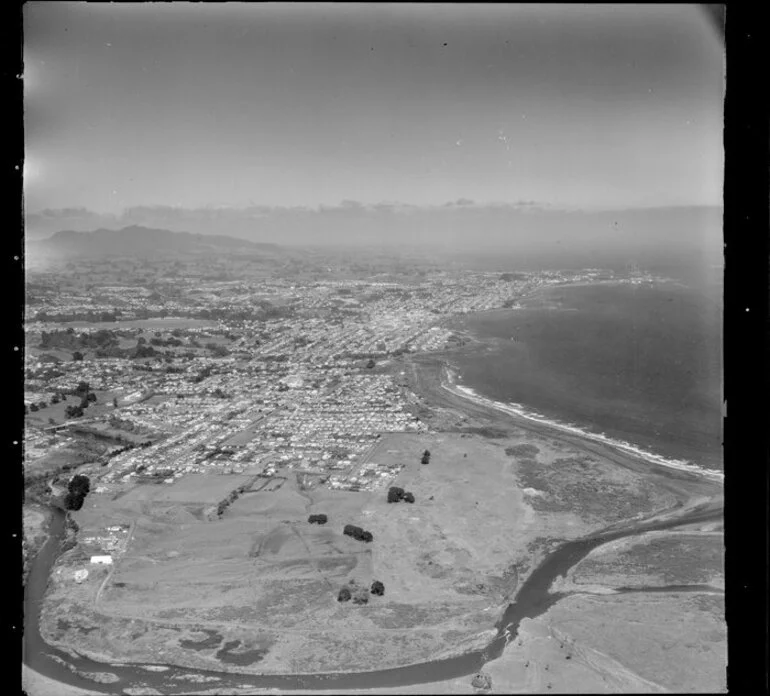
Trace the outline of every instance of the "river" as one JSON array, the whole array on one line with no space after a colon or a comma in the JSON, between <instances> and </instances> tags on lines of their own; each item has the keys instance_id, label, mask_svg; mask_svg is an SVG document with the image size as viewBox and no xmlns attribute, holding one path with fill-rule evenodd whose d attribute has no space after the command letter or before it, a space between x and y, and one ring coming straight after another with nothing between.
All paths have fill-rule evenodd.
<instances>
[{"instance_id":1,"label":"river","mask_svg":"<svg viewBox=\"0 0 770 696\"><path fill-rule=\"evenodd\" d=\"M497 634L486 648L449 658L371 672L289 675L253 675L190 669L168 665L164 672L150 672L135 664L117 665L97 662L81 656L74 657L45 643L40 635L39 614L51 570L58 556L65 529L65 515L59 510L53 510L47 542L32 562L25 592L25 604L23 660L30 668L47 677L76 687L104 693L115 693L127 688L151 687L165 694L182 694L191 692L197 676L207 678L197 688L237 689L246 687L291 690L335 690L403 686L432 683L471 675L479 671L485 663L500 656L508 642L516 636L521 620L540 616L565 595L549 592L553 581L567 572L597 546L624 537L696 523L722 519L722 505L711 502L689 510L683 510L676 518L652 519L562 544L540 564L523 584L496 627ZM120 679L112 684L102 684L82 676L73 670L84 672L110 672Z\"/></svg>"}]
</instances>

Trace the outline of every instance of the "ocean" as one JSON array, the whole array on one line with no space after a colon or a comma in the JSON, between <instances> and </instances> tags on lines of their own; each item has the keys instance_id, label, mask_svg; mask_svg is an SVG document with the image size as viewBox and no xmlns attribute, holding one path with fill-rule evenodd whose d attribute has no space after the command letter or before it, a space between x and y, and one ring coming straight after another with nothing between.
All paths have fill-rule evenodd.
<instances>
[{"instance_id":1,"label":"ocean","mask_svg":"<svg viewBox=\"0 0 770 696\"><path fill-rule=\"evenodd\" d=\"M456 327L471 332L484 347L458 351L450 360L459 374L457 383L496 401L517 405L540 416L630 444L660 456L714 469L722 469L722 368L721 364L722 294L719 279L702 277L694 282L691 276L689 283L667 282L638 285L595 285L551 287L524 300L520 309L485 312L466 316L457 322Z\"/></svg>"}]
</instances>

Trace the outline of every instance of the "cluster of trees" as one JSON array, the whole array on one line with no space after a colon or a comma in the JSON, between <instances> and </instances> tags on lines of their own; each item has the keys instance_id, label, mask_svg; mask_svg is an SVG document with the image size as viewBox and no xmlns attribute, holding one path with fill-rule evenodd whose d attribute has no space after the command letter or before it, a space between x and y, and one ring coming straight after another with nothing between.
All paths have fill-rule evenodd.
<instances>
[{"instance_id":1,"label":"cluster of trees","mask_svg":"<svg viewBox=\"0 0 770 696\"><path fill-rule=\"evenodd\" d=\"M150 344L153 346L162 347L160 346L177 347L183 345L183 341L178 338L170 337L164 340L162 337L155 336L150 339ZM141 336L138 340L138 343L141 343L145 341Z\"/></svg>"},{"instance_id":2,"label":"cluster of trees","mask_svg":"<svg viewBox=\"0 0 770 696\"><path fill-rule=\"evenodd\" d=\"M65 408L65 416L68 418L77 418L82 416L85 409L89 407L90 403L97 401L97 395L90 390L89 382L81 381L71 393L75 396L81 398L79 405L70 405ZM66 400L66 395L62 394L62 398Z\"/></svg>"},{"instance_id":3,"label":"cluster of trees","mask_svg":"<svg viewBox=\"0 0 770 696\"><path fill-rule=\"evenodd\" d=\"M93 333L85 332L78 334L71 327L64 330L55 330L50 332L42 331L40 347L44 349L54 348L71 349L91 348L92 349L114 347L119 344L119 339L114 331L103 329Z\"/></svg>"},{"instance_id":4,"label":"cluster of trees","mask_svg":"<svg viewBox=\"0 0 770 696\"><path fill-rule=\"evenodd\" d=\"M362 528L348 523L344 528L343 533L357 540L369 543L369 542L373 541L373 536L371 532L363 530Z\"/></svg>"},{"instance_id":5,"label":"cluster of trees","mask_svg":"<svg viewBox=\"0 0 770 696\"><path fill-rule=\"evenodd\" d=\"M65 416L68 418L78 418L84 416L84 410L82 406L70 405L65 408Z\"/></svg>"},{"instance_id":6,"label":"cluster of trees","mask_svg":"<svg viewBox=\"0 0 770 696\"><path fill-rule=\"evenodd\" d=\"M147 345L138 341L136 346L131 351L129 355L134 359L151 358L162 354L151 345Z\"/></svg>"},{"instance_id":7,"label":"cluster of trees","mask_svg":"<svg viewBox=\"0 0 770 696\"><path fill-rule=\"evenodd\" d=\"M431 457L429 450L426 449L423 454L421 459L421 463L424 465L428 464L430 460L430 455Z\"/></svg>"},{"instance_id":8,"label":"cluster of trees","mask_svg":"<svg viewBox=\"0 0 770 696\"><path fill-rule=\"evenodd\" d=\"M35 313L35 320L42 322L51 322L86 321L94 323L101 322L116 322L121 313L119 310L100 312L95 312L91 311L56 314L51 314L44 310Z\"/></svg>"},{"instance_id":9,"label":"cluster of trees","mask_svg":"<svg viewBox=\"0 0 770 696\"><path fill-rule=\"evenodd\" d=\"M372 584L370 590L367 591L366 587L359 587L355 580L351 580L348 585L342 587L339 591L337 598L337 602L346 602L352 599L355 604L367 604L369 600L369 592L373 595L380 596L384 595L384 586L382 582L375 580Z\"/></svg>"},{"instance_id":10,"label":"cluster of trees","mask_svg":"<svg viewBox=\"0 0 770 696\"><path fill-rule=\"evenodd\" d=\"M387 503L397 503L403 500L405 502L414 503L415 499L412 493L404 490L402 487L389 487L387 498Z\"/></svg>"},{"instance_id":11,"label":"cluster of trees","mask_svg":"<svg viewBox=\"0 0 770 696\"><path fill-rule=\"evenodd\" d=\"M321 525L325 524L328 520L327 514L311 514L308 519L309 524L317 524Z\"/></svg>"},{"instance_id":12,"label":"cluster of trees","mask_svg":"<svg viewBox=\"0 0 770 696\"><path fill-rule=\"evenodd\" d=\"M81 509L85 498L90 490L90 479L86 476L77 474L69 481L68 488L68 492L65 496L64 503L66 509L76 511Z\"/></svg>"},{"instance_id":13,"label":"cluster of trees","mask_svg":"<svg viewBox=\"0 0 770 696\"><path fill-rule=\"evenodd\" d=\"M130 432L134 431L136 428L135 424L130 419L122 419L113 412L109 414L108 421L109 426L113 428ZM115 403L117 399L113 399L113 405L117 405Z\"/></svg>"}]
</instances>

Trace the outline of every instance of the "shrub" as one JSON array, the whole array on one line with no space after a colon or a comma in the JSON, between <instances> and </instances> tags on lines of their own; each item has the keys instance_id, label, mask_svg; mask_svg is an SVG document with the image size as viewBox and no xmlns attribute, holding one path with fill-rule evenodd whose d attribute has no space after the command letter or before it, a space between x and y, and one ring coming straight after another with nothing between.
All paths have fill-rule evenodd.
<instances>
[{"instance_id":1,"label":"shrub","mask_svg":"<svg viewBox=\"0 0 770 696\"><path fill-rule=\"evenodd\" d=\"M313 524L313 523L321 525L325 524L328 520L327 514L313 514L309 516L308 521L309 523Z\"/></svg>"},{"instance_id":2,"label":"shrub","mask_svg":"<svg viewBox=\"0 0 770 696\"><path fill-rule=\"evenodd\" d=\"M371 594L375 595L380 596L384 595L384 586L382 582L378 581L374 581L371 586Z\"/></svg>"},{"instance_id":3,"label":"shrub","mask_svg":"<svg viewBox=\"0 0 770 696\"><path fill-rule=\"evenodd\" d=\"M406 492L403 497L403 500L408 503L414 503L415 501L414 495L410 492Z\"/></svg>"},{"instance_id":4,"label":"shrub","mask_svg":"<svg viewBox=\"0 0 770 696\"><path fill-rule=\"evenodd\" d=\"M486 673L478 672L472 679L471 684L474 688L478 689L487 690L491 689L492 684L491 679Z\"/></svg>"},{"instance_id":5,"label":"shrub","mask_svg":"<svg viewBox=\"0 0 770 696\"><path fill-rule=\"evenodd\" d=\"M338 602L345 602L351 600L351 591L346 587L342 587L339 592L337 599Z\"/></svg>"}]
</instances>

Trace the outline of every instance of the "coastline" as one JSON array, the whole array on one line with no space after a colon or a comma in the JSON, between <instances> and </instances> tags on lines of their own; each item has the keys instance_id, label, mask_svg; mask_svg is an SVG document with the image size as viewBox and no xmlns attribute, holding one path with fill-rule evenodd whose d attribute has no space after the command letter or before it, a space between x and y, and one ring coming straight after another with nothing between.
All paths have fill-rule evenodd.
<instances>
[{"instance_id":1,"label":"coastline","mask_svg":"<svg viewBox=\"0 0 770 696\"><path fill-rule=\"evenodd\" d=\"M481 395L471 388L458 385L456 374L446 362L442 361L440 384L441 388L452 394L482 407L504 413L514 422L523 420L550 430L557 430L563 433L594 442L614 449L625 455L633 457L654 465L678 470L706 478L723 484L724 472L704 468L683 460L673 460L644 450L630 443L613 439L599 433L592 433L576 426L565 424L526 410L521 404L506 404Z\"/></svg>"},{"instance_id":2,"label":"coastline","mask_svg":"<svg viewBox=\"0 0 770 696\"><path fill-rule=\"evenodd\" d=\"M509 421L513 425L549 436L559 437L582 446L615 451L619 460L637 462L636 471L643 471L648 468L651 475L671 476L692 489L687 503L664 511L656 511L655 517L679 517L687 508L696 508L704 504L704 498L696 496L697 489L707 485L713 493L717 481L713 476L703 475L700 470L694 470L675 464L671 466L656 460L645 458L644 453L624 450L608 439L593 439L577 429L564 428L545 419L533 418L516 412L515 408L485 398L469 390L470 394L462 391L453 381L454 375L451 369L439 355L424 356L437 370L432 379L432 393L441 397L439 401L456 403L461 398L460 409L470 414L480 410L492 414L500 421ZM508 674L512 669L513 660L517 664L525 659L512 648L503 655L487 663L485 668L496 670L496 685L505 684L504 691L513 684L513 677ZM472 693L468 685L468 676L439 681L420 684L429 688L435 688L444 693ZM342 693L408 693L414 688L413 684L404 686L376 687L369 689L338 689ZM312 693L307 691L253 687L242 693ZM524 683L523 692L542 689L542 684ZM639 522L638 518L625 520L616 524L636 526ZM694 478L711 480L698 482ZM46 691L34 692L44 696ZM461 406L471 406L466 411ZM89 691L73 693L95 693ZM493 692L501 693L496 687ZM237 676L239 672L233 672L233 676ZM663 471L655 470L662 466ZM455 398L446 398L447 394ZM430 399L431 404L437 400ZM442 655L444 659L450 655ZM634 686L639 688L640 682ZM207 693L218 692L214 690Z\"/></svg>"}]
</instances>

